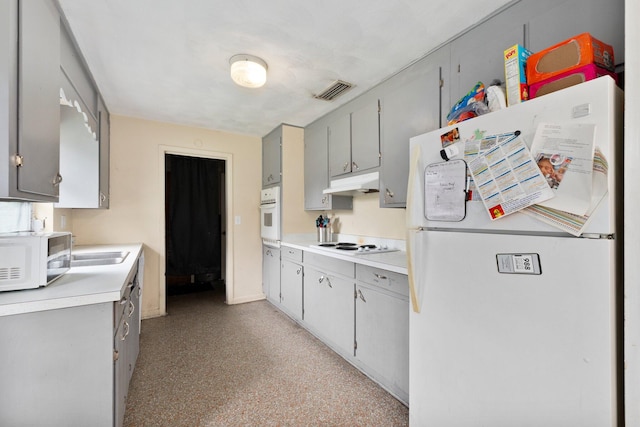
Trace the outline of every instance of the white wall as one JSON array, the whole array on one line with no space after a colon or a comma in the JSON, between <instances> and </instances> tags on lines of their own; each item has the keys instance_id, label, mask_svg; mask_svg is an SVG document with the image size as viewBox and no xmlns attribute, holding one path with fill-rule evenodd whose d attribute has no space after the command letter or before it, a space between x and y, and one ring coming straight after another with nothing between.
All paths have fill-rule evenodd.
<instances>
[{"instance_id":1,"label":"white wall","mask_svg":"<svg viewBox=\"0 0 640 427\"><path fill-rule=\"evenodd\" d=\"M262 255L259 228L259 191L261 187L261 138L175 125L119 116L111 116L110 184L110 206L108 210L73 209L73 229L76 245L139 242L144 243L145 259L145 276L142 317L151 317L165 314L164 245L164 150L207 157L226 157L230 159L231 173L228 178L233 182L230 192L231 225L228 229L228 246L232 253L232 260L228 260L227 280L234 283L228 283L227 300L230 304L263 298L261 287L261 267ZM240 217L240 224L234 224L235 217Z\"/></svg>"}]
</instances>

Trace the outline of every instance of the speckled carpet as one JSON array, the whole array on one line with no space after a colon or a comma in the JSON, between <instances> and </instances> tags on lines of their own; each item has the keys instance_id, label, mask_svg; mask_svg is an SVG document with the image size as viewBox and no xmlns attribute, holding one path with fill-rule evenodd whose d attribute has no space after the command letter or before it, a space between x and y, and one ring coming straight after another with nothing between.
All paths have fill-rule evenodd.
<instances>
[{"instance_id":1,"label":"speckled carpet","mask_svg":"<svg viewBox=\"0 0 640 427\"><path fill-rule=\"evenodd\" d=\"M230 306L224 304L224 289L212 287L204 291L170 296L167 302L169 316L143 320L139 356L129 389L124 426L408 426L408 410L405 406L269 303L262 301Z\"/></svg>"}]
</instances>

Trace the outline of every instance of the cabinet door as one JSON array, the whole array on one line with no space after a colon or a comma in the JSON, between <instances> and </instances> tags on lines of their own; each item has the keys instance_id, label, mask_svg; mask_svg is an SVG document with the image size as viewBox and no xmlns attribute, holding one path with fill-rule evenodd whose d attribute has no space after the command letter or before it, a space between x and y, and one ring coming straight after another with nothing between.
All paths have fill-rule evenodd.
<instances>
[{"instance_id":1,"label":"cabinet door","mask_svg":"<svg viewBox=\"0 0 640 427\"><path fill-rule=\"evenodd\" d=\"M116 426L121 426L123 425L129 381L128 364L129 357L128 352L128 345L127 341L130 327L126 315L122 317L114 336L114 417Z\"/></svg>"},{"instance_id":2,"label":"cabinet door","mask_svg":"<svg viewBox=\"0 0 640 427\"><path fill-rule=\"evenodd\" d=\"M545 0L530 6L537 9L530 16L528 32L528 48L534 52L539 51L574 36L587 31L602 42L612 45L614 49L614 57L616 64L624 64L624 29L625 15L624 0L574 0L556 1Z\"/></svg>"},{"instance_id":3,"label":"cabinet door","mask_svg":"<svg viewBox=\"0 0 640 427\"><path fill-rule=\"evenodd\" d=\"M373 168L379 167L380 163L379 101L375 100L369 102L361 108L356 110L351 113L351 151L352 149L351 168L351 172L358 172Z\"/></svg>"},{"instance_id":4,"label":"cabinet door","mask_svg":"<svg viewBox=\"0 0 640 427\"><path fill-rule=\"evenodd\" d=\"M275 248L264 246L263 249L263 291L267 297L271 302L279 304L280 302L280 250Z\"/></svg>"},{"instance_id":5,"label":"cabinet door","mask_svg":"<svg viewBox=\"0 0 640 427\"><path fill-rule=\"evenodd\" d=\"M351 118L349 114L343 113L328 123L328 139L329 161L329 173L331 178L346 174L351 172Z\"/></svg>"},{"instance_id":6,"label":"cabinet door","mask_svg":"<svg viewBox=\"0 0 640 427\"><path fill-rule=\"evenodd\" d=\"M284 259L281 263L281 303L284 309L297 320L302 320L302 297L303 275L303 267L299 264Z\"/></svg>"},{"instance_id":7,"label":"cabinet door","mask_svg":"<svg viewBox=\"0 0 640 427\"><path fill-rule=\"evenodd\" d=\"M59 107L60 113L59 133L60 137L60 170L64 179L60 184L59 202L54 206L61 208L98 208L100 203L99 186L99 158L100 154L98 138L99 131L97 122L91 113L87 113L87 107L65 74L61 72L60 85L65 98Z\"/></svg>"},{"instance_id":8,"label":"cabinet door","mask_svg":"<svg viewBox=\"0 0 640 427\"><path fill-rule=\"evenodd\" d=\"M395 80L385 88L381 102L381 136L382 162L380 172L380 207L405 207L409 165L409 139L414 136L440 128L441 74L443 70L443 64L449 60L448 48L443 48L396 76Z\"/></svg>"},{"instance_id":9,"label":"cabinet door","mask_svg":"<svg viewBox=\"0 0 640 427\"><path fill-rule=\"evenodd\" d=\"M101 97L99 97L98 100L99 138L99 207L105 209L109 208L110 188L110 115Z\"/></svg>"},{"instance_id":10,"label":"cabinet door","mask_svg":"<svg viewBox=\"0 0 640 427\"><path fill-rule=\"evenodd\" d=\"M48 0L19 1L19 53L18 57L19 81L18 115L19 119L18 152L22 158L22 164L18 169L17 186L19 191L32 194L34 199L57 201L59 179L59 130L60 114L59 110L60 68L60 16L54 3Z\"/></svg>"},{"instance_id":11,"label":"cabinet door","mask_svg":"<svg viewBox=\"0 0 640 427\"><path fill-rule=\"evenodd\" d=\"M479 80L487 87L495 79L505 82L505 76L503 54L504 50L516 44L524 45L525 26L523 17L518 16L517 11L513 8L509 8L466 33L451 43L451 93L450 104L443 107L444 125L446 125L446 116L454 104L472 89Z\"/></svg>"},{"instance_id":12,"label":"cabinet door","mask_svg":"<svg viewBox=\"0 0 640 427\"><path fill-rule=\"evenodd\" d=\"M263 156L263 176L262 181L263 187L280 183L281 179L281 151L282 131L281 127L279 127L263 138L262 142Z\"/></svg>"},{"instance_id":13,"label":"cabinet door","mask_svg":"<svg viewBox=\"0 0 640 427\"><path fill-rule=\"evenodd\" d=\"M311 331L317 334L320 338L337 351L348 356L353 356L354 338L354 281L328 274L312 268L305 267L304 284L304 320Z\"/></svg>"},{"instance_id":14,"label":"cabinet door","mask_svg":"<svg viewBox=\"0 0 640 427\"><path fill-rule=\"evenodd\" d=\"M374 287L358 283L356 293L356 358L365 365L366 371L387 387L403 401L408 402L409 380L409 303L408 298L383 291Z\"/></svg>"},{"instance_id":15,"label":"cabinet door","mask_svg":"<svg viewBox=\"0 0 640 427\"><path fill-rule=\"evenodd\" d=\"M344 196L335 196L323 194L323 190L329 186L328 171L328 137L327 139L328 128L326 122L317 122L305 128L304 139L304 188L305 210L352 209L352 197Z\"/></svg>"}]
</instances>

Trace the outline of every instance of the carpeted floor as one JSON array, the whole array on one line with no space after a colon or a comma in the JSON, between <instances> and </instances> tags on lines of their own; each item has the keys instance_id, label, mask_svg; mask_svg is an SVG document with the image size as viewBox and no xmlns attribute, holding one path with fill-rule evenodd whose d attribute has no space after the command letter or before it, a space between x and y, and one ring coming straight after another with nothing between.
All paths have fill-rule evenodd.
<instances>
[{"instance_id":1,"label":"carpeted floor","mask_svg":"<svg viewBox=\"0 0 640 427\"><path fill-rule=\"evenodd\" d=\"M408 426L408 409L393 397L266 301L229 306L224 304L224 288L214 286L203 291L169 296L167 304L169 313L166 317L143 320L139 359L130 385L124 426L370 426Z\"/></svg>"}]
</instances>

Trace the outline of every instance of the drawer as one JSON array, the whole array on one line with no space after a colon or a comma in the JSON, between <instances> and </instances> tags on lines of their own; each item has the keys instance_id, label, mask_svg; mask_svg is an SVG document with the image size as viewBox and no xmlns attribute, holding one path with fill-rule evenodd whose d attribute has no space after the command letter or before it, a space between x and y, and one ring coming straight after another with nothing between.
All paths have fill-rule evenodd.
<instances>
[{"instance_id":1,"label":"drawer","mask_svg":"<svg viewBox=\"0 0 640 427\"><path fill-rule=\"evenodd\" d=\"M333 273L352 278L355 278L355 268L353 262L337 259L330 257L310 252L307 251L304 256L304 261L305 265L313 265L320 270L329 273Z\"/></svg>"},{"instance_id":2,"label":"drawer","mask_svg":"<svg viewBox=\"0 0 640 427\"><path fill-rule=\"evenodd\" d=\"M385 289L389 291L409 297L409 293L408 276L398 273L360 264L356 264L356 277L358 281Z\"/></svg>"},{"instance_id":3,"label":"drawer","mask_svg":"<svg viewBox=\"0 0 640 427\"><path fill-rule=\"evenodd\" d=\"M300 249L293 248L289 247L281 246L281 258L284 259L288 259L293 261L302 262L303 258L303 251Z\"/></svg>"}]
</instances>

